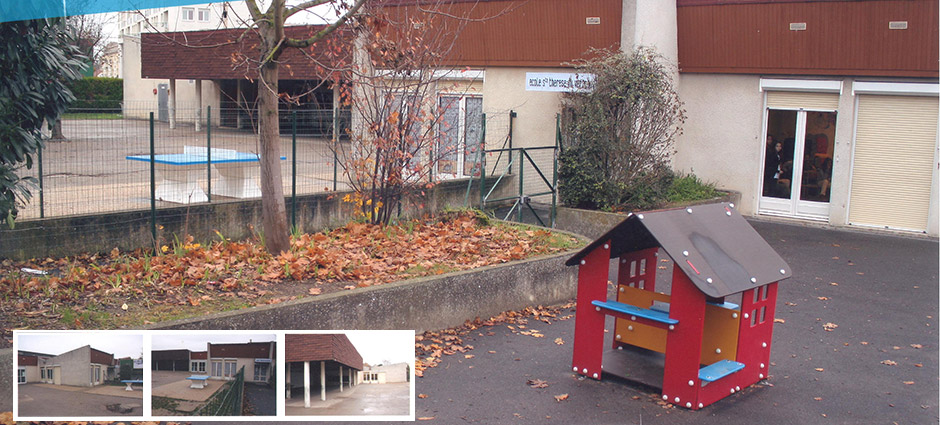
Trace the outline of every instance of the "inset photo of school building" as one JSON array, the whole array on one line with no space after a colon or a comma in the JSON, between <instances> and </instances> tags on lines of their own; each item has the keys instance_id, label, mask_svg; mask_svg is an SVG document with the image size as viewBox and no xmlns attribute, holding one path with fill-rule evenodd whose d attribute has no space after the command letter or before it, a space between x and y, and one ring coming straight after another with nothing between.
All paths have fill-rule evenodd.
<instances>
[{"instance_id":1,"label":"inset photo of school building","mask_svg":"<svg viewBox=\"0 0 940 425\"><path fill-rule=\"evenodd\" d=\"M285 415L345 416L366 415L402 420L413 419L412 403L413 383L414 336L413 331L346 331L334 333L285 334Z\"/></svg>"},{"instance_id":2,"label":"inset photo of school building","mask_svg":"<svg viewBox=\"0 0 940 425\"><path fill-rule=\"evenodd\" d=\"M163 333L152 336L151 369L153 388L153 416L221 416L276 415L275 377L276 339L275 334L251 334L240 332L225 332L217 334L171 334Z\"/></svg>"},{"instance_id":3,"label":"inset photo of school building","mask_svg":"<svg viewBox=\"0 0 940 425\"><path fill-rule=\"evenodd\" d=\"M116 416L142 416L142 372L143 336L138 334L93 332L62 332L27 333L15 335L17 346L16 376L17 384L17 416L33 418L51 417Z\"/></svg>"}]
</instances>

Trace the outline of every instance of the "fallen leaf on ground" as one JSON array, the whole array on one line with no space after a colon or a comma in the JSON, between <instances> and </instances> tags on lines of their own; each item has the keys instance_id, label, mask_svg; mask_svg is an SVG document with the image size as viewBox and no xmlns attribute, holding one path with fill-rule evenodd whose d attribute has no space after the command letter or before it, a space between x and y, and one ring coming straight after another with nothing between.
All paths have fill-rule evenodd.
<instances>
[{"instance_id":1,"label":"fallen leaf on ground","mask_svg":"<svg viewBox=\"0 0 940 425\"><path fill-rule=\"evenodd\" d=\"M913 381L904 381L902 382L906 385L913 385L916 383Z\"/></svg>"},{"instance_id":2,"label":"fallen leaf on ground","mask_svg":"<svg viewBox=\"0 0 940 425\"><path fill-rule=\"evenodd\" d=\"M318 295L322 293L322 289L320 288L310 288L308 291L309 295Z\"/></svg>"},{"instance_id":3,"label":"fallen leaf on ground","mask_svg":"<svg viewBox=\"0 0 940 425\"><path fill-rule=\"evenodd\" d=\"M819 372L823 372L824 370L824 368L815 368L815 371Z\"/></svg>"},{"instance_id":4,"label":"fallen leaf on ground","mask_svg":"<svg viewBox=\"0 0 940 425\"><path fill-rule=\"evenodd\" d=\"M818 300L825 301L829 299L830 298L823 296L819 296L821 297L817 297Z\"/></svg>"},{"instance_id":5,"label":"fallen leaf on ground","mask_svg":"<svg viewBox=\"0 0 940 425\"><path fill-rule=\"evenodd\" d=\"M434 417L418 417L417 420L424 421L433 420L436 418Z\"/></svg>"},{"instance_id":6,"label":"fallen leaf on ground","mask_svg":"<svg viewBox=\"0 0 940 425\"><path fill-rule=\"evenodd\" d=\"M880 362L885 365L894 366L898 363L892 360L884 360Z\"/></svg>"},{"instance_id":7,"label":"fallen leaf on ground","mask_svg":"<svg viewBox=\"0 0 940 425\"><path fill-rule=\"evenodd\" d=\"M467 359L473 359L471 358L476 357L472 354L466 354L464 357Z\"/></svg>"},{"instance_id":8,"label":"fallen leaf on ground","mask_svg":"<svg viewBox=\"0 0 940 425\"><path fill-rule=\"evenodd\" d=\"M545 381L538 379L534 379L532 380L527 380L527 384L532 388L544 388L548 387L548 383Z\"/></svg>"},{"instance_id":9,"label":"fallen leaf on ground","mask_svg":"<svg viewBox=\"0 0 940 425\"><path fill-rule=\"evenodd\" d=\"M825 331L832 331L836 328L838 328L838 325L830 322L831 323L826 323L823 327Z\"/></svg>"},{"instance_id":10,"label":"fallen leaf on ground","mask_svg":"<svg viewBox=\"0 0 940 425\"><path fill-rule=\"evenodd\" d=\"M428 398L428 395L426 394L418 394L417 397L423 399Z\"/></svg>"},{"instance_id":11,"label":"fallen leaf on ground","mask_svg":"<svg viewBox=\"0 0 940 425\"><path fill-rule=\"evenodd\" d=\"M920 344L910 344L911 347L917 349L921 349L923 346Z\"/></svg>"},{"instance_id":12,"label":"fallen leaf on ground","mask_svg":"<svg viewBox=\"0 0 940 425\"><path fill-rule=\"evenodd\" d=\"M838 286L839 284L835 282L830 282L830 285L833 286Z\"/></svg>"},{"instance_id":13,"label":"fallen leaf on ground","mask_svg":"<svg viewBox=\"0 0 940 425\"><path fill-rule=\"evenodd\" d=\"M555 400L558 402L560 402L568 399L569 395L566 393L564 394L554 396Z\"/></svg>"},{"instance_id":14,"label":"fallen leaf on ground","mask_svg":"<svg viewBox=\"0 0 940 425\"><path fill-rule=\"evenodd\" d=\"M821 401L822 399L822 397L814 397L814 400L817 401Z\"/></svg>"},{"instance_id":15,"label":"fallen leaf on ground","mask_svg":"<svg viewBox=\"0 0 940 425\"><path fill-rule=\"evenodd\" d=\"M564 344L564 340L563 339L559 337L554 340L555 344L559 345L563 345Z\"/></svg>"},{"instance_id":16,"label":"fallen leaf on ground","mask_svg":"<svg viewBox=\"0 0 940 425\"><path fill-rule=\"evenodd\" d=\"M774 323L785 323L785 321L784 319L776 318L774 319Z\"/></svg>"}]
</instances>

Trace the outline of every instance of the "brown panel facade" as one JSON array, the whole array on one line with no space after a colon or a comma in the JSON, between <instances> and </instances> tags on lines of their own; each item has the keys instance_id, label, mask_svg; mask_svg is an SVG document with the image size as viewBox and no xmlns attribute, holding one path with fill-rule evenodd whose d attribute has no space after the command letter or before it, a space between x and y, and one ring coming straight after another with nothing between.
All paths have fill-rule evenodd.
<instances>
[{"instance_id":1,"label":"brown panel facade","mask_svg":"<svg viewBox=\"0 0 940 425\"><path fill-rule=\"evenodd\" d=\"M510 66L555 67L582 57L589 48L606 48L619 46L621 25L621 0L513 0L509 1L463 2L440 6L437 13L429 15L411 6L387 7L376 13L392 24L388 25L379 24L379 30L394 34L396 25L414 18L429 25L430 30L416 33L428 35L422 43L445 57L439 65L461 67ZM257 34L241 29L150 34L141 34L141 78L220 79L257 78ZM296 49L287 49L280 59L280 78L287 80L306 80L329 79L329 68L336 68L351 63L352 32L341 30L301 53ZM295 26L284 30L290 38L306 38L323 26ZM410 30L407 35L413 37L416 32Z\"/></svg>"},{"instance_id":2,"label":"brown panel facade","mask_svg":"<svg viewBox=\"0 0 940 425\"><path fill-rule=\"evenodd\" d=\"M274 358L274 343L270 342L253 342L249 343L215 344L208 343L208 356L212 358Z\"/></svg>"},{"instance_id":3,"label":"brown panel facade","mask_svg":"<svg viewBox=\"0 0 940 425\"><path fill-rule=\"evenodd\" d=\"M223 79L256 78L259 55L257 48L259 41L257 34L240 29L224 29L220 30L141 34L141 78L211 79ZM325 79L330 73L316 63L318 62L332 68L336 64L349 62L348 58L333 54L337 47L347 47L352 45L347 31L337 31L327 38L302 52L297 49L287 49L279 60L280 78L288 80L306 80ZM299 39L308 37L324 27L312 25L285 28L285 33L290 37Z\"/></svg>"},{"instance_id":4,"label":"brown panel facade","mask_svg":"<svg viewBox=\"0 0 940 425\"><path fill-rule=\"evenodd\" d=\"M312 361L335 361L358 370L362 370L362 358L345 334L286 334L285 339L285 362Z\"/></svg>"},{"instance_id":5,"label":"brown panel facade","mask_svg":"<svg viewBox=\"0 0 940 425\"><path fill-rule=\"evenodd\" d=\"M679 71L686 73L715 73L929 77L938 77L938 2L934 0L893 0L889 1L838 1L690 6L678 8ZM907 29L888 29L891 21L907 21ZM805 30L795 31L790 29L790 23L805 23Z\"/></svg>"},{"instance_id":6,"label":"brown panel facade","mask_svg":"<svg viewBox=\"0 0 940 425\"><path fill-rule=\"evenodd\" d=\"M445 65L478 67L495 66L555 67L582 57L588 49L618 47L620 41L622 0L515 0L509 1L460 2L445 6L431 21L433 27L454 41L444 43L449 51L445 59ZM408 18L427 19L428 15L418 12L413 6L387 7L381 13L392 22L401 22ZM444 14L461 19L444 18Z\"/></svg>"}]
</instances>

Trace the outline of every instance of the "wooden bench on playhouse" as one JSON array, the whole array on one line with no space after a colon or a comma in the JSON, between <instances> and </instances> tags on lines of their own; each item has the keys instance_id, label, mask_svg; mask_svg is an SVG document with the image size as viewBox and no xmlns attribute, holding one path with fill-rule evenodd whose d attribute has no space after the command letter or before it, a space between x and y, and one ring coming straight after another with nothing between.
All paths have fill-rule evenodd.
<instances>
[{"instance_id":1,"label":"wooden bench on playhouse","mask_svg":"<svg viewBox=\"0 0 940 425\"><path fill-rule=\"evenodd\" d=\"M698 410L767 377L778 281L790 277L791 269L728 202L677 209L633 214L567 261L567 265L579 265L576 318L572 369L577 373L597 379L602 379L606 315L614 316L613 348L636 347L664 354L662 369L662 397L671 403ZM656 272L660 262L660 248L673 260L671 294L657 292ZM611 259L618 259L616 299L608 299L608 284ZM741 305L725 302L725 297L741 293ZM613 355L631 355L624 351Z\"/></svg>"}]
</instances>

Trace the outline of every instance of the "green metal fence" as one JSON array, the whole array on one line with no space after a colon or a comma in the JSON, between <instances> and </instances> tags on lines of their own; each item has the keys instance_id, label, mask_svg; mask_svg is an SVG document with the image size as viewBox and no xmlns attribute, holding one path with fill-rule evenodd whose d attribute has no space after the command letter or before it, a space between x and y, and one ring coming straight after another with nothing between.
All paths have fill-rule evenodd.
<instances>
[{"instance_id":1,"label":"green metal fence","mask_svg":"<svg viewBox=\"0 0 940 425\"><path fill-rule=\"evenodd\" d=\"M482 209L487 210L487 204L492 205L513 201L512 206L502 219L507 220L514 215L517 221L522 222L525 208L529 210L539 224L544 227L555 227L557 196L557 179L558 155L560 143L560 133L556 131L556 138L554 146L526 147L512 147L510 134L508 147L484 150L484 158L494 158L492 168L488 173L484 163L480 175L480 204ZM511 196L499 198L494 197L494 192L503 180L512 175L517 178L518 191ZM538 202L549 206L548 217L543 217L531 204Z\"/></svg>"},{"instance_id":2,"label":"green metal fence","mask_svg":"<svg viewBox=\"0 0 940 425\"><path fill-rule=\"evenodd\" d=\"M244 400L244 366L242 366L235 376L235 379L226 383L224 388L215 394L200 408L195 411L193 415L200 416L240 416L243 414Z\"/></svg>"}]
</instances>

